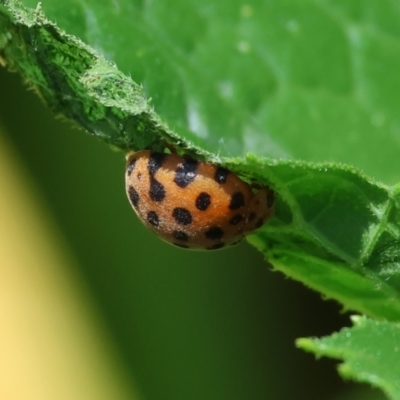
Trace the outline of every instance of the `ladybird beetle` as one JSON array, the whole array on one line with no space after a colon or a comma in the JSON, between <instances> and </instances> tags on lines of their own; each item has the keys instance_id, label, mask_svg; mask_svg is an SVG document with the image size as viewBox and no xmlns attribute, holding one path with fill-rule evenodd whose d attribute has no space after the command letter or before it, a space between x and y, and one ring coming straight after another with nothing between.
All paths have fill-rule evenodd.
<instances>
[{"instance_id":1,"label":"ladybird beetle","mask_svg":"<svg viewBox=\"0 0 400 400\"><path fill-rule=\"evenodd\" d=\"M176 246L189 249L203 249L212 250L235 244L242 240L245 235L262 226L271 215L274 201L274 192L266 186L254 193L250 185L243 181L235 174L224 168L187 157L145 150L127 154L126 181L126 190L129 201L139 217L148 228L166 241Z\"/></svg>"}]
</instances>

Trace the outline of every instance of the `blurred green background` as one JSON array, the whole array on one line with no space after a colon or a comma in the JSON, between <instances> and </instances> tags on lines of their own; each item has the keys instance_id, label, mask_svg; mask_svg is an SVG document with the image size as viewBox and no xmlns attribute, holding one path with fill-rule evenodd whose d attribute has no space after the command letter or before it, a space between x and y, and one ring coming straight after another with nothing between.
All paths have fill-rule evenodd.
<instances>
[{"instance_id":1,"label":"blurred green background","mask_svg":"<svg viewBox=\"0 0 400 400\"><path fill-rule=\"evenodd\" d=\"M340 313L340 307L336 303L323 301L318 295L272 271L260 255L246 243L225 251L207 253L184 251L163 243L141 225L126 200L124 190L124 154L116 152L67 122L56 119L31 91L24 87L19 76L0 69L0 119L29 173L24 179L33 181L46 201L49 218L55 219L77 260L86 284L97 304L119 351L126 370L136 383L144 399L151 400L321 399L368 398L350 383L344 383L336 373L334 360L317 360L294 347L294 341L297 337L326 335L349 324L348 317ZM344 397L349 390L354 394Z\"/></svg>"}]
</instances>

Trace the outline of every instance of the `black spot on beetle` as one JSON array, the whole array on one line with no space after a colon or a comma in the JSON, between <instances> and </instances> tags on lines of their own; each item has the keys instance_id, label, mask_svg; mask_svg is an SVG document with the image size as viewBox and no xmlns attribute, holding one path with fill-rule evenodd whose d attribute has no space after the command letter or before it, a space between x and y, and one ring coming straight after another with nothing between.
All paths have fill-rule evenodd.
<instances>
[{"instance_id":1,"label":"black spot on beetle","mask_svg":"<svg viewBox=\"0 0 400 400\"><path fill-rule=\"evenodd\" d=\"M130 176L134 168L137 161L137 159L132 159L129 163L127 167L127 170L126 171L128 176Z\"/></svg>"},{"instance_id":2,"label":"black spot on beetle","mask_svg":"<svg viewBox=\"0 0 400 400\"><path fill-rule=\"evenodd\" d=\"M244 206L245 202L244 196L242 192L235 192L231 197L231 201L229 207L230 209L235 210L240 208Z\"/></svg>"},{"instance_id":3,"label":"black spot on beetle","mask_svg":"<svg viewBox=\"0 0 400 400\"><path fill-rule=\"evenodd\" d=\"M151 199L152 200L156 202L161 202L164 200L165 196L165 189L163 185L158 181L156 179L152 178L150 181L150 188L149 195Z\"/></svg>"},{"instance_id":4,"label":"black spot on beetle","mask_svg":"<svg viewBox=\"0 0 400 400\"><path fill-rule=\"evenodd\" d=\"M159 218L158 214L154 211L149 211L147 215L147 221L152 225L157 227L159 224Z\"/></svg>"},{"instance_id":5,"label":"black spot on beetle","mask_svg":"<svg viewBox=\"0 0 400 400\"><path fill-rule=\"evenodd\" d=\"M151 177L153 177L159 168L160 169L167 155L168 154L157 152L152 152L149 158L148 163L148 170Z\"/></svg>"},{"instance_id":6,"label":"black spot on beetle","mask_svg":"<svg viewBox=\"0 0 400 400\"><path fill-rule=\"evenodd\" d=\"M225 183L230 172L226 169L222 167L218 167L215 174L214 178L217 183L221 184Z\"/></svg>"},{"instance_id":7,"label":"black spot on beetle","mask_svg":"<svg viewBox=\"0 0 400 400\"><path fill-rule=\"evenodd\" d=\"M192 222L192 216L190 212L187 209L179 207L178 208L174 208L172 215L178 224L183 225L190 225Z\"/></svg>"},{"instance_id":8,"label":"black spot on beetle","mask_svg":"<svg viewBox=\"0 0 400 400\"><path fill-rule=\"evenodd\" d=\"M177 168L175 172L174 182L180 187L183 188L187 187L194 180L196 176L196 170L198 165L197 161L190 158L186 158Z\"/></svg>"},{"instance_id":9,"label":"black spot on beetle","mask_svg":"<svg viewBox=\"0 0 400 400\"><path fill-rule=\"evenodd\" d=\"M173 237L178 240L187 241L189 240L189 237L185 232L181 231L174 231L173 233Z\"/></svg>"},{"instance_id":10,"label":"black spot on beetle","mask_svg":"<svg viewBox=\"0 0 400 400\"><path fill-rule=\"evenodd\" d=\"M215 250L223 248L226 245L223 243L218 243L216 244L212 245L214 246L207 247L207 250Z\"/></svg>"},{"instance_id":11,"label":"black spot on beetle","mask_svg":"<svg viewBox=\"0 0 400 400\"><path fill-rule=\"evenodd\" d=\"M255 226L255 229L260 228L264 223L263 219L261 217L257 222Z\"/></svg>"},{"instance_id":12,"label":"black spot on beetle","mask_svg":"<svg viewBox=\"0 0 400 400\"><path fill-rule=\"evenodd\" d=\"M217 227L212 227L214 228L210 228L207 232L206 230L205 235L208 239L215 240L221 239L224 235L224 231L221 228Z\"/></svg>"},{"instance_id":13,"label":"black spot on beetle","mask_svg":"<svg viewBox=\"0 0 400 400\"><path fill-rule=\"evenodd\" d=\"M239 214L235 216L230 219L229 223L232 225L236 225L242 221L243 217L241 214Z\"/></svg>"},{"instance_id":14,"label":"black spot on beetle","mask_svg":"<svg viewBox=\"0 0 400 400\"><path fill-rule=\"evenodd\" d=\"M211 197L208 193L204 192L203 192L197 197L196 202L196 208L199 210L203 211L207 210L211 203Z\"/></svg>"},{"instance_id":15,"label":"black spot on beetle","mask_svg":"<svg viewBox=\"0 0 400 400\"><path fill-rule=\"evenodd\" d=\"M249 221L251 221L255 219L256 215L257 214L253 212L249 215L248 220Z\"/></svg>"},{"instance_id":16,"label":"black spot on beetle","mask_svg":"<svg viewBox=\"0 0 400 400\"><path fill-rule=\"evenodd\" d=\"M134 188L133 186L129 186L128 191L129 198L131 202L134 207L137 207L139 200L140 197L138 193Z\"/></svg>"}]
</instances>

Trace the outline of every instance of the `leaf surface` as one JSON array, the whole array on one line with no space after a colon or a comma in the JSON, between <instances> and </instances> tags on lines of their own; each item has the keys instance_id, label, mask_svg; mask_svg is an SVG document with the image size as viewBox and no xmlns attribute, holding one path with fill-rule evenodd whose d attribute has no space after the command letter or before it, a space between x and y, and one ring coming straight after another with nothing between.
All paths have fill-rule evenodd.
<instances>
[{"instance_id":1,"label":"leaf surface","mask_svg":"<svg viewBox=\"0 0 400 400\"><path fill-rule=\"evenodd\" d=\"M399 355L400 349L400 324L383 321L376 321L363 317L353 317L354 327L346 328L330 336L319 339L299 339L296 344L305 350L313 352L318 356L328 356L345 361L339 367L339 371L343 377L354 379L360 382L365 382L380 388L394 400L400 399L400 359Z\"/></svg>"}]
</instances>

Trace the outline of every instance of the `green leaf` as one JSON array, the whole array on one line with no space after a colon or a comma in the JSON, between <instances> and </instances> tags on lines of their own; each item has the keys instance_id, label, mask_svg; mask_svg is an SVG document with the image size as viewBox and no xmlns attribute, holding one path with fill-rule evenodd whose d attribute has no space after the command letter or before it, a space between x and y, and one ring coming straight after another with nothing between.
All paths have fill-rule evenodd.
<instances>
[{"instance_id":1,"label":"green leaf","mask_svg":"<svg viewBox=\"0 0 400 400\"><path fill-rule=\"evenodd\" d=\"M142 88L120 72L114 65L78 39L60 30L44 16L39 4L35 11L27 9L18 2L4 1L0 9L4 13L0 17L0 47L4 58L12 68L18 69L35 88L55 112L74 120L89 131L107 142L121 148L153 146L158 136L155 132L160 122L144 96Z\"/></svg>"},{"instance_id":2,"label":"green leaf","mask_svg":"<svg viewBox=\"0 0 400 400\"><path fill-rule=\"evenodd\" d=\"M52 16L118 62L118 66L72 35L67 34L47 19L40 7L30 10L13 0L0 0L0 45L2 57L9 66L20 71L55 111L75 121L96 136L121 149L163 149L166 141L178 149L229 167L247 179L272 187L278 193L274 218L249 239L277 269L332 298L339 300L348 309L393 320L400 320L399 281L398 277L400 228L398 189L378 183L355 168L341 164L344 160L391 181L399 177L398 158L400 143L392 133L399 126L390 84L380 70L394 71L400 58L400 48L393 23L388 25L382 16L389 12L382 8L376 15L373 3L349 7L337 2L256 1L247 5L234 1L228 5L203 2L106 3L88 2L69 15L58 2L45 2ZM222 157L243 154L249 150L272 159L248 154L246 158ZM184 12L192 17L184 21L176 16ZM132 73L133 80L121 71ZM315 163L330 159L336 162ZM116 40L107 40L109 34Z\"/></svg>"},{"instance_id":3,"label":"green leaf","mask_svg":"<svg viewBox=\"0 0 400 400\"><path fill-rule=\"evenodd\" d=\"M326 356L344 360L344 363L339 366L339 371L343 377L370 384L383 390L391 399L396 400L400 399L400 328L400 324L384 321L374 321L364 317L353 316L354 327L343 329L338 333L319 339L297 339L297 345L303 349L315 353L317 357Z\"/></svg>"},{"instance_id":4,"label":"green leaf","mask_svg":"<svg viewBox=\"0 0 400 400\"><path fill-rule=\"evenodd\" d=\"M150 101L166 128L193 142L187 145L201 156L203 149L224 156L242 156L249 152L262 156L318 162L331 161L353 164L370 175L387 183L396 183L400 177L397 155L400 149L397 95L400 84L397 72L400 61L400 48L397 25L400 18L397 8L388 0L384 0L377 5L375 1L350 2L327 0L299 2L295 0L253 0L245 4L236 0L217 4L210 0L201 2L172 0L148 2L123 0L113 2L90 0L84 2L47 0L43 6L47 14L68 32L73 33L118 65L118 69L143 86L142 94ZM128 125L125 141L112 140L120 147L142 148L143 139L137 143L131 136L139 133ZM102 135L117 135L115 126L110 133L109 120L86 129ZM15 19L20 9L15 1L2 0ZM57 48L65 59L70 60L58 44L60 39L55 34L53 48ZM80 67L91 75L96 76L96 67L91 71L87 64ZM155 137L143 143L154 147L158 145ZM25 0L25 4L36 7L36 0ZM87 51L77 44L75 54ZM154 113L142 127L148 125L155 118ZM179 139L167 136L174 144ZM119 126L127 126L125 117ZM75 61L89 58L85 54ZM11 59L17 59L10 48ZM17 31L23 27L12 25ZM45 30L43 18L40 25Z\"/></svg>"},{"instance_id":5,"label":"green leaf","mask_svg":"<svg viewBox=\"0 0 400 400\"><path fill-rule=\"evenodd\" d=\"M217 4L211 0L201 2L172 0L147 2L124 0L114 2L90 0L81 3L47 0L43 6L49 16L70 33L74 33L117 63L119 69L143 85L146 97L151 99L157 113L168 126L208 151L225 156L243 156L247 151L262 156L279 157L317 162L332 161L352 164L386 183L396 183L399 178L397 155L400 149L398 134L400 123L397 110L397 95L400 84L397 72L400 61L400 48L398 30L399 12L390 0L377 1L337 1L255 0L245 3L236 0ZM25 4L36 7L36 0L26 0Z\"/></svg>"},{"instance_id":6,"label":"green leaf","mask_svg":"<svg viewBox=\"0 0 400 400\"><path fill-rule=\"evenodd\" d=\"M275 268L321 292L327 297L339 300L347 309L356 310L371 316L382 317L392 320L399 320L400 313L399 283L398 279L399 253L398 238L399 196L397 191L375 185L364 176L350 169L321 166L313 168L298 163L294 169L293 164L271 167L263 163L262 168L271 171L271 178L281 198L276 205L275 219L265 226L249 239L265 256ZM250 167L255 159L248 159Z\"/></svg>"}]
</instances>

